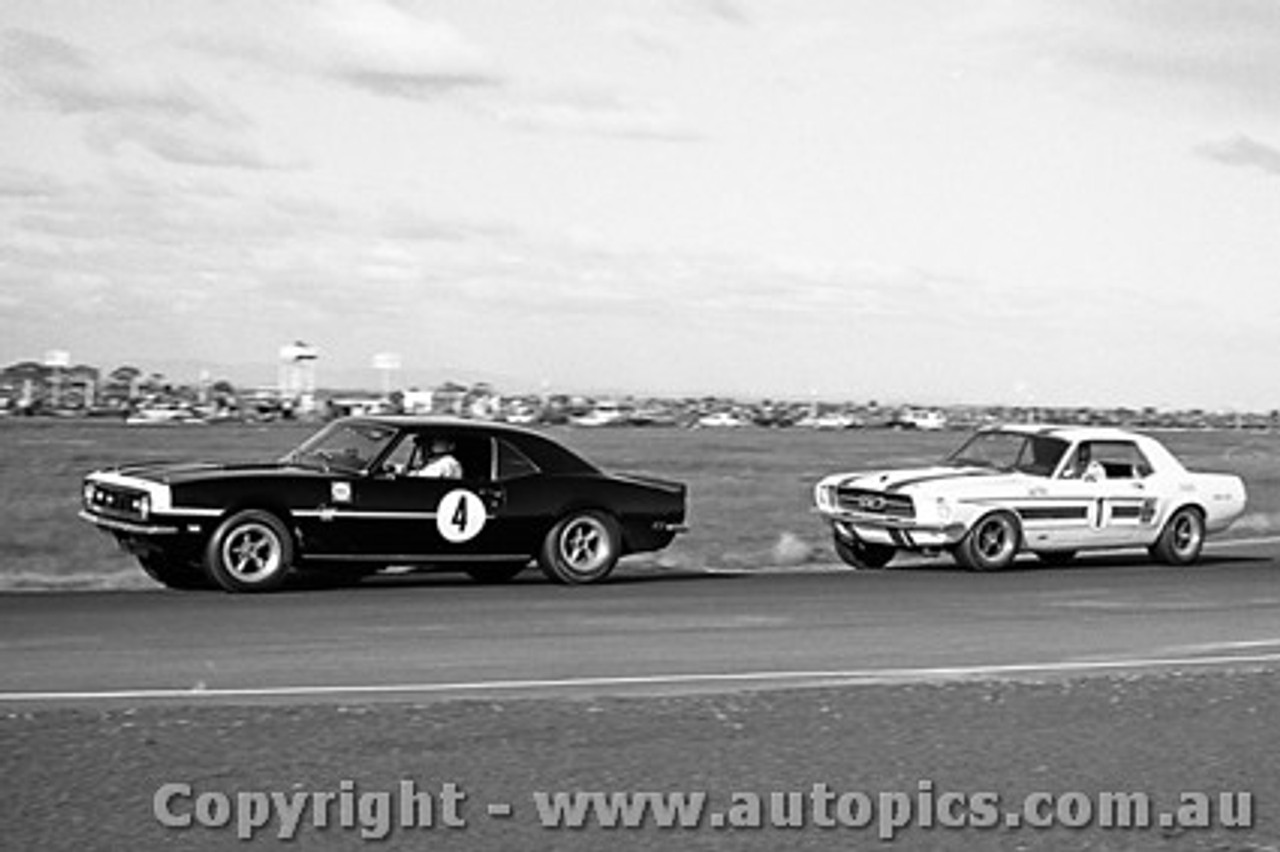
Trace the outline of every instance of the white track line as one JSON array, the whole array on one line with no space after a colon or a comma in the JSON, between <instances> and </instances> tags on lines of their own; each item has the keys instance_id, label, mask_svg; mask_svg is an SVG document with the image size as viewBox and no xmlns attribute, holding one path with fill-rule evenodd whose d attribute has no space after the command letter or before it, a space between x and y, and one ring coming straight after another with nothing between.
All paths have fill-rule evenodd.
<instances>
[{"instance_id":1,"label":"white track line","mask_svg":"<svg viewBox=\"0 0 1280 852\"><path fill-rule=\"evenodd\" d=\"M1048 675L1143 669L1163 669L1280 663L1280 652L1265 654L1119 659L947 667L816 671L767 671L757 672L666 674L570 678L402 684L203 688L171 688L95 691L0 692L0 702L38 702L116 700L193 700L243 698L459 694L478 692L523 692L635 686L677 686L727 684L820 684L826 686L901 683L944 680L998 678L1022 675Z\"/></svg>"}]
</instances>

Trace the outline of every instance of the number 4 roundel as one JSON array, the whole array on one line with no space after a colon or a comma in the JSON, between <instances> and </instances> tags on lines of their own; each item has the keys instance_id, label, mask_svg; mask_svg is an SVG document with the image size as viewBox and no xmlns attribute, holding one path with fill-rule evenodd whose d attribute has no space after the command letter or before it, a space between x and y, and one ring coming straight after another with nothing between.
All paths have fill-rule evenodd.
<instances>
[{"instance_id":1,"label":"number 4 roundel","mask_svg":"<svg viewBox=\"0 0 1280 852\"><path fill-rule=\"evenodd\" d=\"M470 540L480 533L484 526L487 518L486 510L483 502L477 494L464 489L456 489L444 494L437 507L436 520L438 531L445 540L452 543L462 543Z\"/></svg>"}]
</instances>

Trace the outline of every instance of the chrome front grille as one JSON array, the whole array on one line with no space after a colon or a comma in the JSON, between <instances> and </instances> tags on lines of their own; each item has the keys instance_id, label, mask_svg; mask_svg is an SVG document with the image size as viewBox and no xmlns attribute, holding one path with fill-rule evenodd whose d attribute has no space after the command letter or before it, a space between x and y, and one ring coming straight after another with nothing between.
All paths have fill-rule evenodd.
<instances>
[{"instance_id":1,"label":"chrome front grille","mask_svg":"<svg viewBox=\"0 0 1280 852\"><path fill-rule=\"evenodd\" d=\"M840 488L837 492L837 504L841 510L879 516L906 519L913 519L915 515L914 505L910 496L856 488Z\"/></svg>"},{"instance_id":2,"label":"chrome front grille","mask_svg":"<svg viewBox=\"0 0 1280 852\"><path fill-rule=\"evenodd\" d=\"M84 497L85 508L96 513L114 517L132 519L145 519L149 510L149 497L142 491L104 486L100 484L86 485Z\"/></svg>"}]
</instances>

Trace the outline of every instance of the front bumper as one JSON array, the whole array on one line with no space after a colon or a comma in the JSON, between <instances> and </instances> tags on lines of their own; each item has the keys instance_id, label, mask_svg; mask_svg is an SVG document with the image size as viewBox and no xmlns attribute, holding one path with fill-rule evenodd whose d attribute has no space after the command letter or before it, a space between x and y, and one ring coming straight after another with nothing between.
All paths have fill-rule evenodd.
<instances>
[{"instance_id":1,"label":"front bumper","mask_svg":"<svg viewBox=\"0 0 1280 852\"><path fill-rule=\"evenodd\" d=\"M950 547L960 542L968 531L963 523L932 524L906 519L883 517L854 512L818 510L826 519L831 522L834 532L847 540L854 539L870 544L884 545L906 550L930 550Z\"/></svg>"},{"instance_id":2,"label":"front bumper","mask_svg":"<svg viewBox=\"0 0 1280 852\"><path fill-rule=\"evenodd\" d=\"M175 524L151 523L139 523L97 515L86 510L80 510L79 517L109 532L127 534L133 536L170 536L182 534L185 530L182 526Z\"/></svg>"}]
</instances>

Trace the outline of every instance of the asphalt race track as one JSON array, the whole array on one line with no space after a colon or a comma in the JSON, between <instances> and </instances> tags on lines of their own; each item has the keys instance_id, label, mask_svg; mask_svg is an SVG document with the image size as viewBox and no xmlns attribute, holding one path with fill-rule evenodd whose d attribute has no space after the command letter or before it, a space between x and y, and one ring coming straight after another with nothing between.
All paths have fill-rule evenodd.
<instances>
[{"instance_id":1,"label":"asphalt race track","mask_svg":"<svg viewBox=\"0 0 1280 852\"><path fill-rule=\"evenodd\" d=\"M359 587L252 596L167 591L0 595L0 800L5 803L4 848L54 850L277 848L285 843L278 815L241 841L235 823L165 828L155 815L157 792L175 783L208 796L394 791L408 780L420 790L465 789L465 826L399 826L389 838L368 838L354 820L302 824L287 848L328 849L1099 849L1255 852L1280 845L1280 689L1280 568L1275 541L1213 546L1199 566L1172 570L1126 554L1089 557L1070 568L1044 568L1031 561L996 576L964 573L945 560L875 572L775 570L724 575L627 573L594 588L555 587L533 571L507 586L483 586L445 575L376 578ZM718 804L743 791L801 793L831 790L914 796L915 821L884 836L880 821L853 828L810 813L801 827L723 827L723 809L691 828L549 829L534 808L538 791L704 791ZM1067 796L1135 790L1164 806L1187 792L1248 793L1254 805L1248 826L1108 828L1093 821L1066 827L972 826L947 831L920 822L927 795L994 791L1005 805L1044 791Z\"/></svg>"},{"instance_id":2,"label":"asphalt race track","mask_svg":"<svg viewBox=\"0 0 1280 852\"><path fill-rule=\"evenodd\" d=\"M1254 661L1280 663L1280 569L1272 542L1212 548L1197 567L1177 569L1149 564L1136 553L1086 557L1070 568L1044 568L1027 561L1020 570L991 576L958 571L946 560L879 572L820 571L753 574L620 575L605 585L570 589L547 583L534 568L507 586L481 586L453 574L377 578L355 588L251 596L169 592L0 595L0 702L128 699L413 698L584 692L612 694L989 675L1012 676Z\"/></svg>"}]
</instances>

